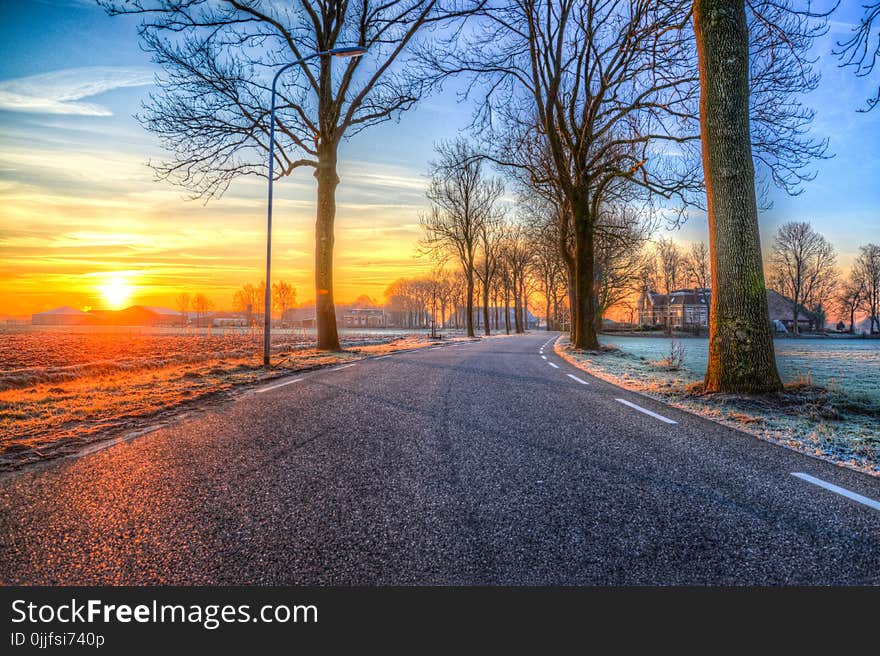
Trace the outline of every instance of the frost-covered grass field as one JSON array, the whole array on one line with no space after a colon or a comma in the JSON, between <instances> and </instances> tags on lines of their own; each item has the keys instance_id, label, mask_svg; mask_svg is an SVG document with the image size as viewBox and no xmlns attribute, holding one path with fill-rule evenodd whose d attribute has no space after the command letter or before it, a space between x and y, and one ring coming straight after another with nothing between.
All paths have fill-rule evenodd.
<instances>
[{"instance_id":1,"label":"frost-covered grass field","mask_svg":"<svg viewBox=\"0 0 880 656\"><path fill-rule=\"evenodd\" d=\"M775 340L777 363L784 382L812 380L814 384L826 387L839 388L851 395L868 397L880 401L880 340L854 338L785 338ZM657 337L638 337L602 335L599 340L606 345L612 344L626 352L649 361L658 361L667 355L670 347L668 339ZM708 355L708 338L686 338L678 340L685 348L682 368L701 378L705 372Z\"/></svg>"},{"instance_id":2,"label":"frost-covered grass field","mask_svg":"<svg viewBox=\"0 0 880 656\"><path fill-rule=\"evenodd\" d=\"M187 411L225 399L243 387L285 374L360 358L380 351L419 347L429 343L423 336L394 331L341 332L345 353L327 353L314 351L314 335L298 330L275 330L272 342L274 370L262 369L262 332L243 329L193 330L158 328L66 327L24 327L0 329L0 471L25 464L78 451L88 443L151 426Z\"/></svg>"},{"instance_id":3,"label":"frost-covered grass field","mask_svg":"<svg viewBox=\"0 0 880 656\"><path fill-rule=\"evenodd\" d=\"M777 361L787 388L783 393L767 397L727 394L702 394L701 383L706 364L708 340L693 338L676 340L684 349L681 367L671 369L664 361L670 354L670 339L608 335L600 337L605 349L599 352L573 351L564 338L556 346L560 355L598 377L766 439L876 475L880 475L880 340L786 339L776 341Z\"/></svg>"}]
</instances>

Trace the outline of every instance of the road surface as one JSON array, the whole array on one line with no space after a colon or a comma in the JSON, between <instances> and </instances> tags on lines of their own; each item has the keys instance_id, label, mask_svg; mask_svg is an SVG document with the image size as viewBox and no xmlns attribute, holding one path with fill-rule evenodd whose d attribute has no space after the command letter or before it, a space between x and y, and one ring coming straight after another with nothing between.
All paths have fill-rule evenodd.
<instances>
[{"instance_id":1,"label":"road surface","mask_svg":"<svg viewBox=\"0 0 880 656\"><path fill-rule=\"evenodd\" d=\"M12 584L780 584L880 583L880 481L761 441L598 380L558 359L543 332L395 354L280 380L208 412L121 444L0 479L0 582Z\"/></svg>"}]
</instances>

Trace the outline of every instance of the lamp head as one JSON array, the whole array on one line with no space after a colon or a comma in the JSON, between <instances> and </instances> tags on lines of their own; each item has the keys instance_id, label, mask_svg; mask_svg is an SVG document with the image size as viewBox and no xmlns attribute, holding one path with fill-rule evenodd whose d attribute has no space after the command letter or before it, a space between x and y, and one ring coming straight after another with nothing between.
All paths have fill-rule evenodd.
<instances>
[{"instance_id":1,"label":"lamp head","mask_svg":"<svg viewBox=\"0 0 880 656\"><path fill-rule=\"evenodd\" d=\"M339 47L328 50L326 53L335 57L344 58L359 57L367 52L367 48L362 46L349 46L345 47Z\"/></svg>"}]
</instances>

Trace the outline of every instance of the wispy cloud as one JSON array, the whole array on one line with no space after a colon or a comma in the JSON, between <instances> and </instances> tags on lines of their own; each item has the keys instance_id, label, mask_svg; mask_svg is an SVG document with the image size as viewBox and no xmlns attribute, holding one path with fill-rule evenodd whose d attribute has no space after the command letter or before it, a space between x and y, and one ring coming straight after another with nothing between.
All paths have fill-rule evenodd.
<instances>
[{"instance_id":1,"label":"wispy cloud","mask_svg":"<svg viewBox=\"0 0 880 656\"><path fill-rule=\"evenodd\" d=\"M108 108L94 103L77 101L119 88L143 86L153 84L153 72L146 68L118 67L84 67L61 70L9 80L0 81L0 110L36 113L99 116L109 116L113 114Z\"/></svg>"}]
</instances>

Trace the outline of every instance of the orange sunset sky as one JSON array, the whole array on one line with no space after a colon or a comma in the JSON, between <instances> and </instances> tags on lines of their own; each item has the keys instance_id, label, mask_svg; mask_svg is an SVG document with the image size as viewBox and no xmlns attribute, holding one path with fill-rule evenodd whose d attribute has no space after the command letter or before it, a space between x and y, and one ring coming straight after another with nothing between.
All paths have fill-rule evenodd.
<instances>
[{"instance_id":1,"label":"orange sunset sky","mask_svg":"<svg viewBox=\"0 0 880 656\"><path fill-rule=\"evenodd\" d=\"M0 61L0 316L21 316L60 306L103 308L142 304L172 307L179 292L206 293L218 309L230 309L235 288L264 278L266 181L255 177L236 180L223 198L206 203L186 199L186 191L155 179L146 162L164 157L158 141L133 118L151 91L157 69L137 45L137 19L108 17L93 3L25 1L3 4L0 37L7 53ZM467 126L474 106L461 100L454 82L442 94L426 99L400 118L370 129L341 145L336 238L335 293L341 303L365 293L381 302L387 285L398 277L427 274L432 263L416 256L420 212L427 208L425 174L437 140L457 137ZM818 111L813 127L817 136L828 137L834 158L815 164L818 177L795 199L773 191L773 209L760 215L765 249L778 225L788 220L808 220L837 247L841 267L848 267L861 244L880 241L880 161L877 157L880 111L856 113L868 92L868 83L841 69L831 57L819 57L823 83L808 100ZM315 182L310 169L302 169L276 184L273 280L284 279L296 286L298 303L313 299L313 237ZM706 239L706 215L694 211L682 229L670 234L683 243ZM834 40L848 33L858 12L840 14L827 38L817 44L817 57L831 50Z\"/></svg>"}]
</instances>

